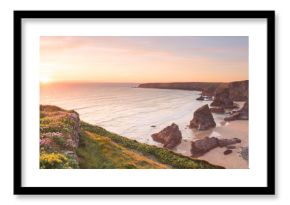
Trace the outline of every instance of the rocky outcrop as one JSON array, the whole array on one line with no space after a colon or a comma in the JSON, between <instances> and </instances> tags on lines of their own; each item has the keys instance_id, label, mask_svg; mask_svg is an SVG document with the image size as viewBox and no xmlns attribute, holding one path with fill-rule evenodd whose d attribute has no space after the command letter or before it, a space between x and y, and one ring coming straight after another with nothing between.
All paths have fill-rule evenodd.
<instances>
[{"instance_id":1,"label":"rocky outcrop","mask_svg":"<svg viewBox=\"0 0 290 205\"><path fill-rule=\"evenodd\" d=\"M212 113L211 113L208 105L206 104L195 111L193 115L193 119L190 122L189 128L195 128L199 130L206 130L210 128L212 128L216 126L216 124L213 117Z\"/></svg>"},{"instance_id":2,"label":"rocky outcrop","mask_svg":"<svg viewBox=\"0 0 290 205\"><path fill-rule=\"evenodd\" d=\"M241 140L237 138L232 138L234 139L219 139L218 143L219 147L223 147L239 143L241 143Z\"/></svg>"},{"instance_id":3,"label":"rocky outcrop","mask_svg":"<svg viewBox=\"0 0 290 205\"><path fill-rule=\"evenodd\" d=\"M233 101L230 97L229 90L228 88L223 88L225 89L218 90L215 96L214 100L210 105L213 107L220 107L226 109L230 109L234 108L234 104Z\"/></svg>"},{"instance_id":4,"label":"rocky outcrop","mask_svg":"<svg viewBox=\"0 0 290 205\"><path fill-rule=\"evenodd\" d=\"M207 152L214 148L218 147L218 138L214 137L208 138L210 137L206 137L203 139L192 142L191 149L191 153L193 157L198 157L203 155Z\"/></svg>"},{"instance_id":5,"label":"rocky outcrop","mask_svg":"<svg viewBox=\"0 0 290 205\"><path fill-rule=\"evenodd\" d=\"M221 107L212 107L214 108L210 108L210 110L212 113L216 113L221 114L225 113L225 109Z\"/></svg>"},{"instance_id":6,"label":"rocky outcrop","mask_svg":"<svg viewBox=\"0 0 290 205\"><path fill-rule=\"evenodd\" d=\"M149 83L141 84L137 87L142 88L149 88L168 89L172 89L189 90L200 91L202 92L201 96L215 96L218 90L225 89L223 88L228 88L229 90L229 98L233 101L244 101L248 100L248 85L249 81L247 80L243 80L245 81L237 81L226 83L216 82L218 83L200 82L189 82L177 83L179 82L171 83ZM199 99L202 100L202 98Z\"/></svg>"},{"instance_id":7,"label":"rocky outcrop","mask_svg":"<svg viewBox=\"0 0 290 205\"><path fill-rule=\"evenodd\" d=\"M161 143L165 146L164 147L171 149L175 147L176 146L181 143L182 136L178 126L174 123L171 124L171 125L165 128L158 133L152 134L151 136L155 142L156 141Z\"/></svg>"},{"instance_id":8,"label":"rocky outcrop","mask_svg":"<svg viewBox=\"0 0 290 205\"><path fill-rule=\"evenodd\" d=\"M239 110L240 116L239 115L240 119L247 120L248 120L249 116L249 112L248 114L249 110L248 100L243 106L241 110Z\"/></svg>"},{"instance_id":9,"label":"rocky outcrop","mask_svg":"<svg viewBox=\"0 0 290 205\"><path fill-rule=\"evenodd\" d=\"M231 99L235 101L247 101L248 99L248 87L249 81L247 80L245 81L240 81L232 82L228 84L230 100Z\"/></svg>"},{"instance_id":10,"label":"rocky outcrop","mask_svg":"<svg viewBox=\"0 0 290 205\"><path fill-rule=\"evenodd\" d=\"M248 120L249 117L248 112L248 102L246 102L241 109L235 112L228 117L224 118L225 121L242 120Z\"/></svg>"},{"instance_id":11,"label":"rocky outcrop","mask_svg":"<svg viewBox=\"0 0 290 205\"><path fill-rule=\"evenodd\" d=\"M209 151L215 148L220 147L226 147L226 146L238 143L242 142L241 141L241 140L237 138L229 139L219 139L215 137L205 137L205 138L192 142L191 149L191 153L193 157L199 157L203 155Z\"/></svg>"}]
</instances>

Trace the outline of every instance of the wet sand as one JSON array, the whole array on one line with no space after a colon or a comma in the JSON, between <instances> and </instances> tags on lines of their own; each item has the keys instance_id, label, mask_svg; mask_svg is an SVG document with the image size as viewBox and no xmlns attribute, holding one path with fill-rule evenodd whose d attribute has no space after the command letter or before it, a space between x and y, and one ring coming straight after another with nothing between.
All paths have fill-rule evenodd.
<instances>
[{"instance_id":1,"label":"wet sand","mask_svg":"<svg viewBox=\"0 0 290 205\"><path fill-rule=\"evenodd\" d=\"M237 148L231 150L233 152L227 155L224 155L224 151L228 149L224 147L222 148L219 147L211 150L199 158L207 161L213 164L220 165L230 169L248 169L248 161L242 158L240 153L243 147L248 147L248 120L238 120L225 123L223 126L217 127L213 129L205 131L193 131L196 137L195 139L201 139L207 136L211 137L226 138L237 138L241 139L241 143L235 144L233 145ZM177 147L175 151L185 155L190 156L191 142L190 140L183 140L181 144Z\"/></svg>"}]
</instances>

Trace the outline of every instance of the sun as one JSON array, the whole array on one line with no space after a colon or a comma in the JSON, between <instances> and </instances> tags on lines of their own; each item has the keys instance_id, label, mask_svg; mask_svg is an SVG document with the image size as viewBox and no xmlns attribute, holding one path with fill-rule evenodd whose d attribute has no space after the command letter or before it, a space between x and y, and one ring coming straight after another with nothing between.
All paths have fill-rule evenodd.
<instances>
[{"instance_id":1,"label":"sun","mask_svg":"<svg viewBox=\"0 0 290 205\"><path fill-rule=\"evenodd\" d=\"M40 78L40 82L43 84L46 84L50 82L52 80L47 76L42 75Z\"/></svg>"}]
</instances>

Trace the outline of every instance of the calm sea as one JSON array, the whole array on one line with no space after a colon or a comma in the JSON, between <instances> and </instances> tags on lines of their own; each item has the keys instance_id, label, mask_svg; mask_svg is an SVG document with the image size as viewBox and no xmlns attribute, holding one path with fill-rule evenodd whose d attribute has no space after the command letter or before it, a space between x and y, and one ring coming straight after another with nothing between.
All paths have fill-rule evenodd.
<instances>
[{"instance_id":1,"label":"calm sea","mask_svg":"<svg viewBox=\"0 0 290 205\"><path fill-rule=\"evenodd\" d=\"M138 84L121 84L99 83L68 83L64 84L50 84L42 85L40 91L40 103L60 106L65 109L73 109L79 113L82 120L102 127L108 130L126 137L150 144L160 145L152 140L151 134L158 132L167 126L174 122L178 125L182 133L183 139L190 140L195 137L194 133L187 127L190 121L193 117L193 112L204 104L210 103L209 101L205 102L195 100L199 95L200 92L194 91L175 90L163 89L136 88ZM213 114L218 126L223 121L224 115Z\"/></svg>"}]
</instances>

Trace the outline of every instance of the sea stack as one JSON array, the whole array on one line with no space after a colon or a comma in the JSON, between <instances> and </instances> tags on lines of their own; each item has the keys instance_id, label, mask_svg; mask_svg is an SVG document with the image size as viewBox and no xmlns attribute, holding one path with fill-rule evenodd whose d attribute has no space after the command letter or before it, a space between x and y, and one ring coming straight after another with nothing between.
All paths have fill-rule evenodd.
<instances>
[{"instance_id":1,"label":"sea stack","mask_svg":"<svg viewBox=\"0 0 290 205\"><path fill-rule=\"evenodd\" d=\"M235 107L233 101L230 97L230 93L228 88L225 88L218 90L216 93L214 100L210 105L214 107L221 107L225 109L231 109Z\"/></svg>"},{"instance_id":2,"label":"sea stack","mask_svg":"<svg viewBox=\"0 0 290 205\"><path fill-rule=\"evenodd\" d=\"M164 144L164 147L171 149L175 147L176 146L181 143L182 136L178 126L174 123L173 123L169 126L168 126L162 130L158 133L153 134L150 136L154 139L153 140L161 143Z\"/></svg>"},{"instance_id":3,"label":"sea stack","mask_svg":"<svg viewBox=\"0 0 290 205\"><path fill-rule=\"evenodd\" d=\"M210 110L208 105L206 104L195 111L193 115L193 119L190 122L189 128L195 128L199 130L206 130L210 128L212 128L216 126L216 124L214 120L213 116Z\"/></svg>"}]
</instances>

